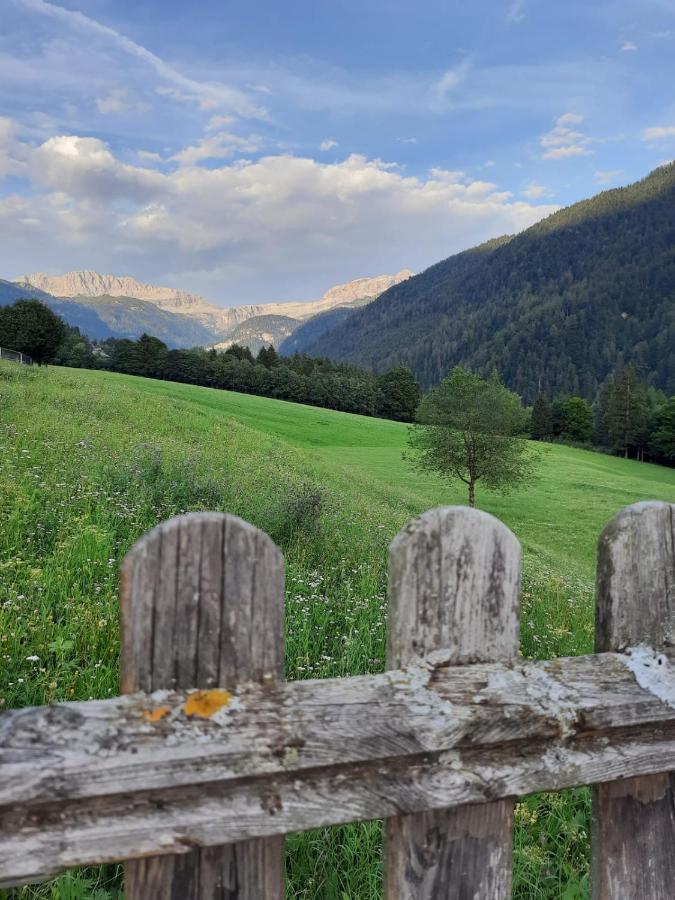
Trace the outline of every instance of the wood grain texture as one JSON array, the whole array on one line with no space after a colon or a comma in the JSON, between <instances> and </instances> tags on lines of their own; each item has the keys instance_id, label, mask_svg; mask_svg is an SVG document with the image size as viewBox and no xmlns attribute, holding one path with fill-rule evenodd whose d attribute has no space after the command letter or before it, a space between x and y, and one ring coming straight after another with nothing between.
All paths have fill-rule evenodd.
<instances>
[{"instance_id":1,"label":"wood grain texture","mask_svg":"<svg viewBox=\"0 0 675 900\"><path fill-rule=\"evenodd\" d=\"M194 513L171 519L144 536L130 551L123 564L121 584L122 624L122 687L125 692L196 688L229 688L242 681L267 681L283 677L284 642L283 637L283 558L268 536L237 517L212 513ZM273 900L284 896L283 837L278 836L219 847L197 847L179 856L150 857L128 862L125 867L125 895L128 900L211 900L259 900L262 896Z\"/></svg>"},{"instance_id":2,"label":"wood grain texture","mask_svg":"<svg viewBox=\"0 0 675 900\"><path fill-rule=\"evenodd\" d=\"M333 824L493 801L534 792L661 772L670 767L675 754L675 706L661 701L658 683L650 691L637 683L628 654L603 654L542 662L527 660L454 666L445 664L442 652L409 668L355 678L240 685L214 715L205 718L186 713L192 694L169 692L7 711L0 715L0 886L42 879L70 866L163 854L182 854L196 848ZM668 673L661 668L664 689L668 689Z\"/></svg>"},{"instance_id":3,"label":"wood grain texture","mask_svg":"<svg viewBox=\"0 0 675 900\"><path fill-rule=\"evenodd\" d=\"M388 661L390 668L406 665L434 650L450 648L449 663L459 665L468 661L515 660L519 649L519 606L520 546L511 532L501 522L482 512L461 506L431 510L405 527L390 546ZM510 897L513 830L513 801L506 799L483 805L392 817L387 821L385 851L385 897L389 900L436 900L440 898L505 900Z\"/></svg>"},{"instance_id":4,"label":"wood grain texture","mask_svg":"<svg viewBox=\"0 0 675 900\"><path fill-rule=\"evenodd\" d=\"M620 649L645 643L657 650L670 650L675 644L675 505L650 501L627 507L612 520L601 535L599 543L596 612L596 647L598 651ZM593 815L592 897L597 900L671 900L675 894L675 772L628 779L600 784L594 790ZM646 660L645 665L668 667L668 661L662 657L655 661ZM675 690L670 700L675 702Z\"/></svg>"}]
</instances>

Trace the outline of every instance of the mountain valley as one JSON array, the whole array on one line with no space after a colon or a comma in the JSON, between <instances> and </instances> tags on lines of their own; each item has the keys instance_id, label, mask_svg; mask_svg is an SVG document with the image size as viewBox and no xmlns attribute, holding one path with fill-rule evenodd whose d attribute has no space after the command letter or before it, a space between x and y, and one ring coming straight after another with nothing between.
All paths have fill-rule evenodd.
<instances>
[{"instance_id":1,"label":"mountain valley","mask_svg":"<svg viewBox=\"0 0 675 900\"><path fill-rule=\"evenodd\" d=\"M259 348L265 342L279 346L301 322L338 307L363 305L377 298L382 292L412 276L413 272L405 269L395 274L361 278L332 287L317 301L281 302L231 307L220 307L195 294L177 289L146 284L127 276L104 275L90 270L75 271L53 276L40 272L22 276L14 282L0 280L0 306L22 298L40 299L93 340L101 340L110 337L136 338L146 331L173 347L212 346L223 349L235 342L252 342L251 347Z\"/></svg>"}]
</instances>

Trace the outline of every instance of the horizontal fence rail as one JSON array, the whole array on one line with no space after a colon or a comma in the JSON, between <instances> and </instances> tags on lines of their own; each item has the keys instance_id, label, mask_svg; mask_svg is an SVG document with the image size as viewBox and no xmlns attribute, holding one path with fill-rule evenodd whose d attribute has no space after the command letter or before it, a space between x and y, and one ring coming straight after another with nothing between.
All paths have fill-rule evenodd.
<instances>
[{"instance_id":1,"label":"horizontal fence rail","mask_svg":"<svg viewBox=\"0 0 675 900\"><path fill-rule=\"evenodd\" d=\"M15 351L0 347L0 360L5 360L12 361L27 365L32 365L33 361L32 357L24 353L17 351Z\"/></svg>"},{"instance_id":2,"label":"horizontal fence rail","mask_svg":"<svg viewBox=\"0 0 675 900\"><path fill-rule=\"evenodd\" d=\"M675 708L657 696L673 690L672 678L655 677L658 657L644 647L627 654L605 654L512 666L496 663L447 668L440 653L426 664L374 676L288 683L275 686L242 686L232 693L218 689L184 694L165 692L7 712L2 720L0 874L3 883L46 877L64 867L157 853L183 852L186 848L476 802L662 771L675 760Z\"/></svg>"},{"instance_id":3,"label":"horizontal fence rail","mask_svg":"<svg viewBox=\"0 0 675 900\"><path fill-rule=\"evenodd\" d=\"M675 506L647 502L623 510L603 532L599 551L597 654L544 661L524 660L517 655L519 544L505 526L484 513L463 508L433 510L409 524L391 545L388 671L377 675L295 682L281 681L283 580L282 558L268 537L235 517L204 513L180 517L154 529L131 550L123 569L123 688L130 693L118 698L6 711L0 715L0 886L41 880L71 866L126 859L127 898L283 897L283 834L321 826L386 817L385 872L387 898L498 898L510 896L513 799L529 793L592 784L594 788L593 897L662 900L672 896L675 872L672 770L675 759Z\"/></svg>"}]
</instances>

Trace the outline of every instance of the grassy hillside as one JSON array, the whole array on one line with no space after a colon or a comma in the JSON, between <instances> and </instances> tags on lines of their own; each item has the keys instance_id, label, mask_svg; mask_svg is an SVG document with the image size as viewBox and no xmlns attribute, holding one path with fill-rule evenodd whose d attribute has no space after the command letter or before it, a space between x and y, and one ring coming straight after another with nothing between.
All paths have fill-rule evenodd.
<instances>
[{"instance_id":1,"label":"grassy hillside","mask_svg":"<svg viewBox=\"0 0 675 900\"><path fill-rule=\"evenodd\" d=\"M386 545L407 519L431 506L464 501L463 491L436 478L412 472L402 456L407 434L403 425L255 397L99 372L27 369L5 363L0 368L0 704L8 708L67 699L109 696L118 692L117 573L119 562L134 540L155 523L183 510L206 508L233 511L270 532L287 556L287 678L324 677L381 670L384 661ZM478 493L479 505L503 519L521 540L525 553L522 647L527 656L584 653L592 649L592 592L595 540L605 521L623 505L648 497L675 501L675 471L554 446L545 456L540 480L527 491L503 498ZM515 895L519 898L587 897L588 793L583 790L527 799L517 807ZM294 836L288 840L289 897L369 900L381 897L380 827L375 823ZM117 868L69 874L53 884L0 896L107 900L120 894Z\"/></svg>"},{"instance_id":2,"label":"grassy hillside","mask_svg":"<svg viewBox=\"0 0 675 900\"><path fill-rule=\"evenodd\" d=\"M660 166L641 182L603 193L558 212L514 237L493 241L451 257L393 288L304 347L306 352L384 370L404 364L410 367L424 386L436 385L458 362L487 375L496 367L507 385L531 402L539 389L551 394L567 392L591 398L606 375L624 363L632 360L651 384L666 391L675 392L675 252L675 165Z\"/></svg>"}]
</instances>

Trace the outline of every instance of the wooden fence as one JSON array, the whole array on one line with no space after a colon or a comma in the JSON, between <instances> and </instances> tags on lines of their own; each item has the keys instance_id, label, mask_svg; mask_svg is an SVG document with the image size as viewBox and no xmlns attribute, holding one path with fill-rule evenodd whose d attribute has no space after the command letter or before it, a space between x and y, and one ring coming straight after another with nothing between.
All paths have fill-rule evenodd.
<instances>
[{"instance_id":1,"label":"wooden fence","mask_svg":"<svg viewBox=\"0 0 675 900\"><path fill-rule=\"evenodd\" d=\"M33 361L32 357L19 351L15 351L0 347L0 360L8 360L28 365L32 365Z\"/></svg>"},{"instance_id":2,"label":"wooden fence","mask_svg":"<svg viewBox=\"0 0 675 900\"><path fill-rule=\"evenodd\" d=\"M144 536L127 555L122 572L122 698L7 711L0 716L0 885L42 880L68 867L126 859L126 896L132 900L215 898L278 900L283 896L283 834L315 827L385 817L385 896L390 900L441 898L501 900L510 896L514 798L528 793L594 784L592 897L619 900L673 900L675 889L675 741L675 679L670 656L675 638L675 506L654 502L629 506L612 520L599 539L596 654L541 662L518 657L520 546L507 527L485 513L467 508L434 509L404 527L390 550L388 671L377 675L295 682L283 681L283 558L267 536L235 516L196 513L171 520Z\"/></svg>"}]
</instances>

